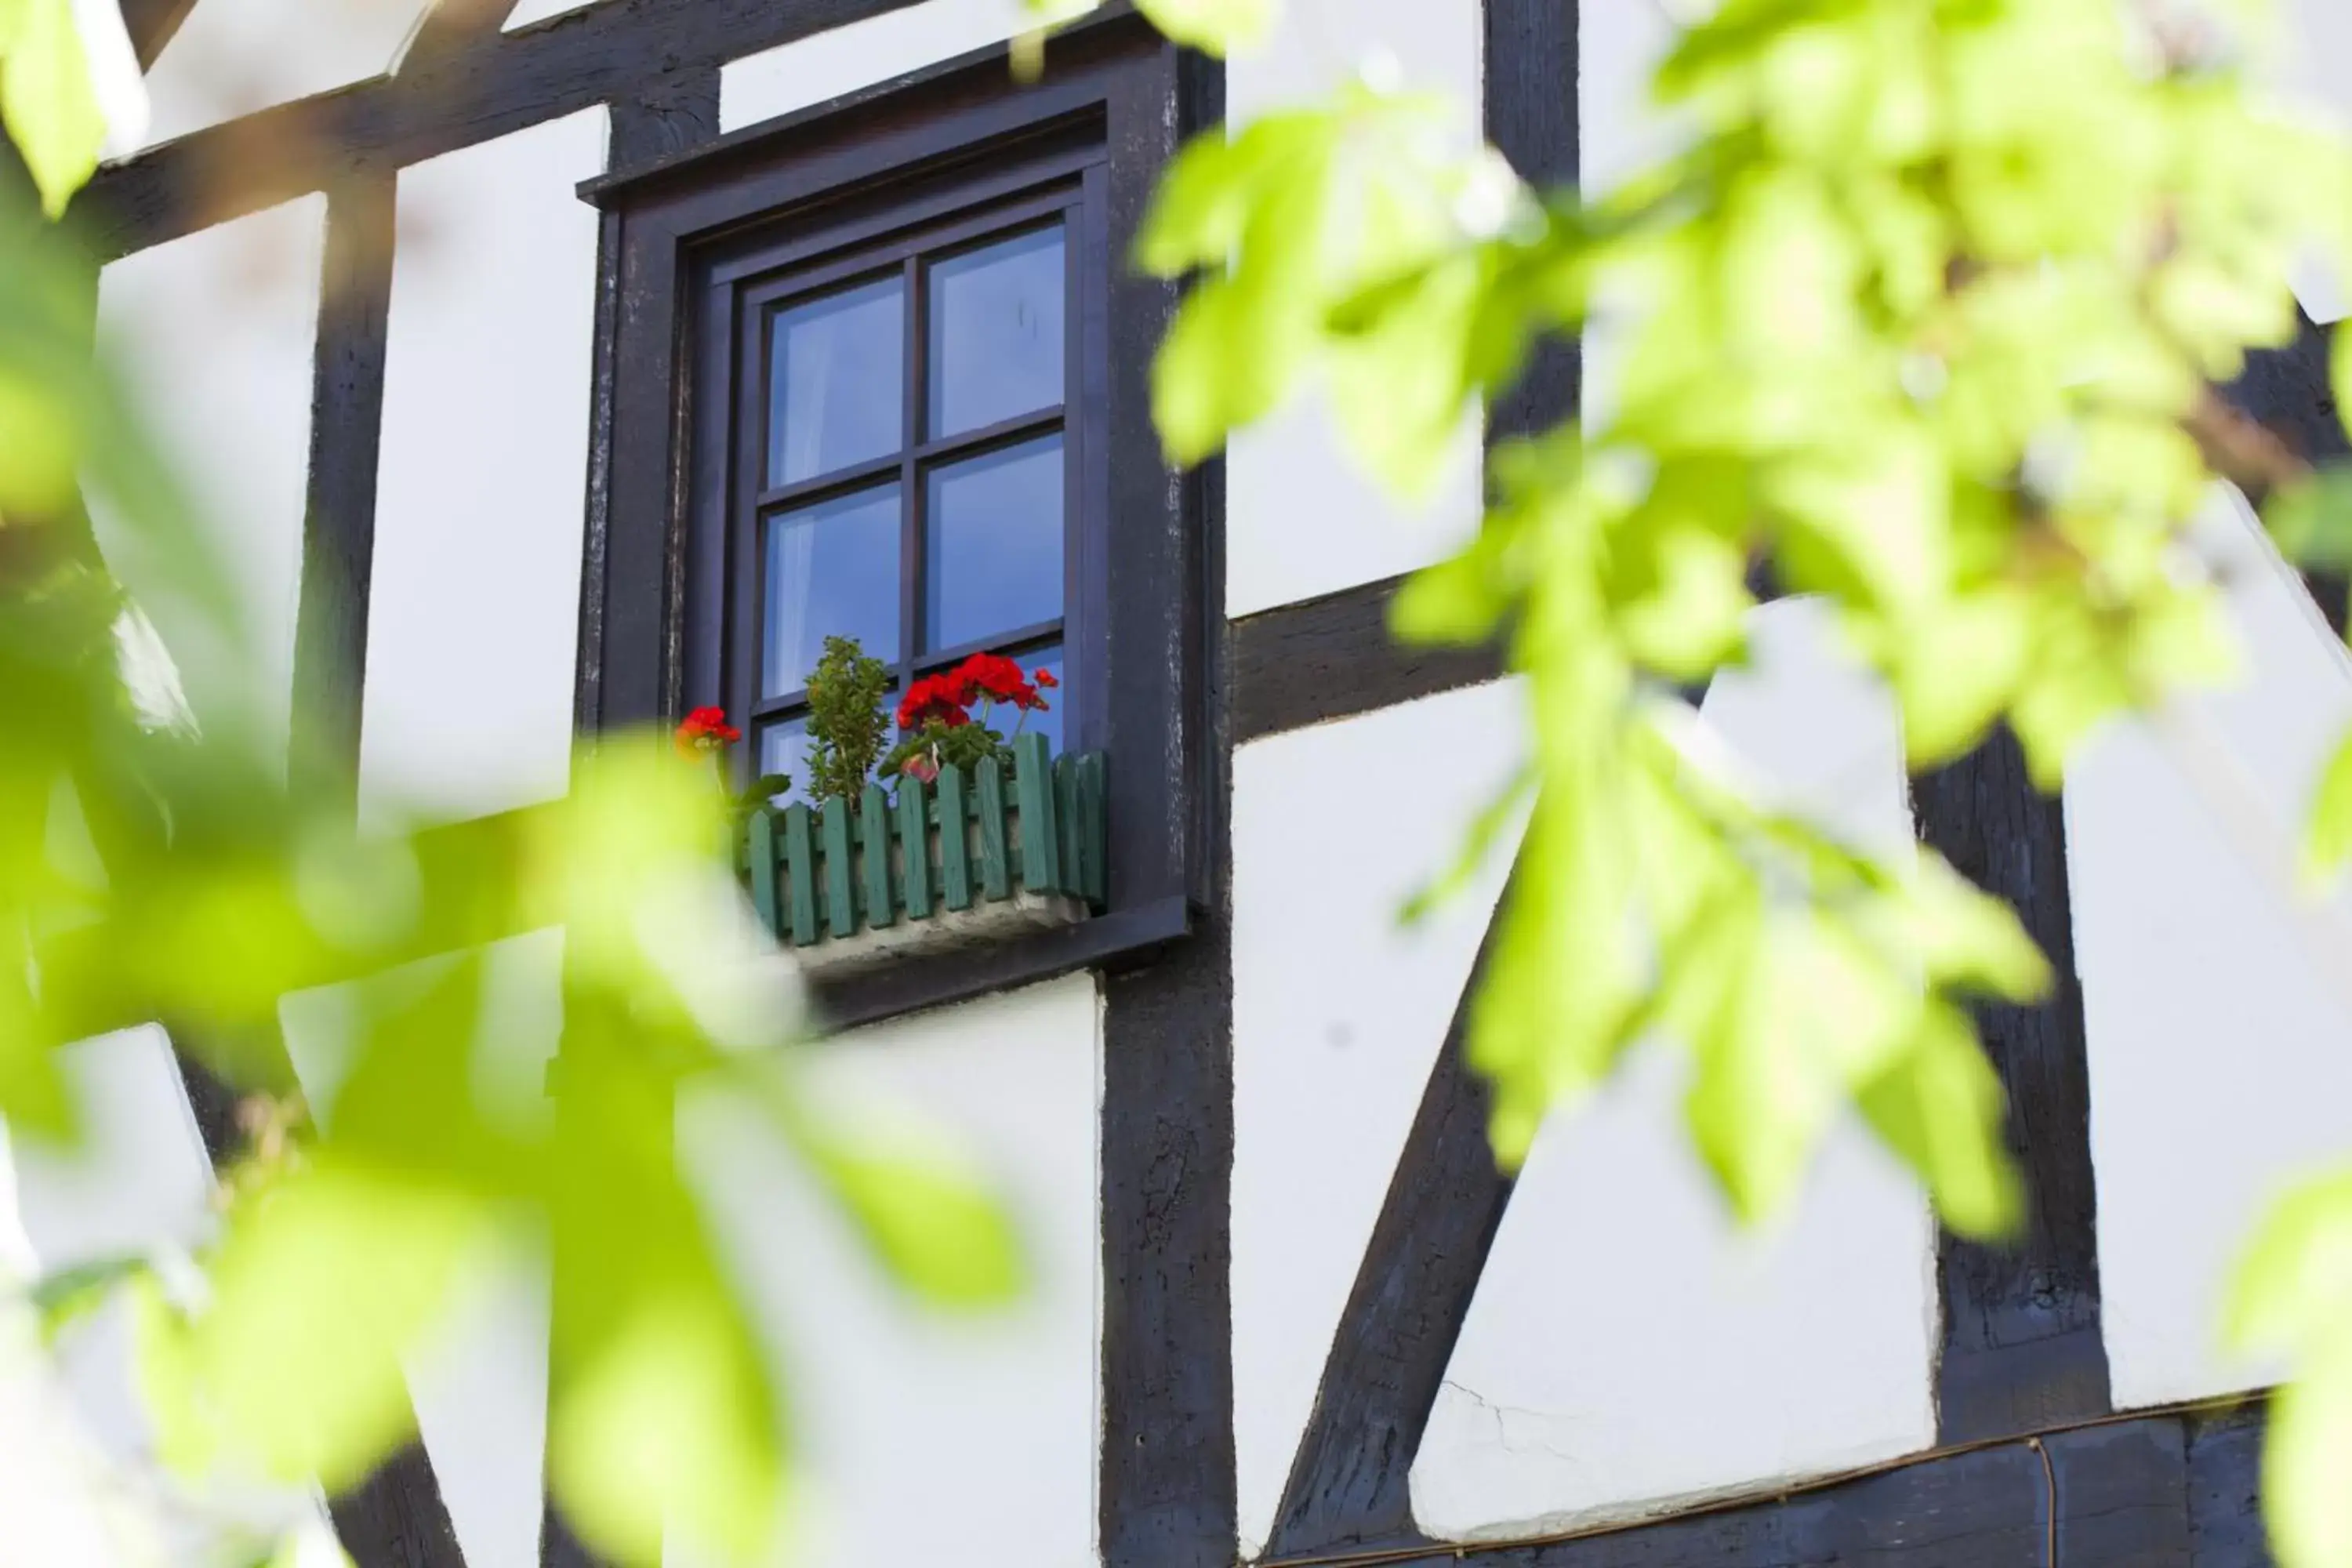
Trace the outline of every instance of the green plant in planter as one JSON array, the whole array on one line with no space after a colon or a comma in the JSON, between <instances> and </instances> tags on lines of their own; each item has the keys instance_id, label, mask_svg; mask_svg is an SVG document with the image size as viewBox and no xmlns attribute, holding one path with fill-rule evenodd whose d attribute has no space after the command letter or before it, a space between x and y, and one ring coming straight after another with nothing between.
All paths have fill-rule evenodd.
<instances>
[{"instance_id":1,"label":"green plant in planter","mask_svg":"<svg viewBox=\"0 0 2352 1568\"><path fill-rule=\"evenodd\" d=\"M828 637L819 663L807 679L809 799L815 806L835 797L852 805L860 797L882 753L888 726L884 704L891 672L882 661L866 655L856 638Z\"/></svg>"},{"instance_id":2,"label":"green plant in planter","mask_svg":"<svg viewBox=\"0 0 2352 1568\"><path fill-rule=\"evenodd\" d=\"M976 653L954 668L916 680L903 696L896 716L903 736L882 763L886 773L930 781L949 766L968 770L992 755L1009 769L1014 762L1009 737L990 723L999 704L1019 710L1012 733L1017 736L1031 712L1048 710L1050 704L1044 692L1059 684L1050 670L1043 668L1025 674L1013 660L999 654Z\"/></svg>"}]
</instances>

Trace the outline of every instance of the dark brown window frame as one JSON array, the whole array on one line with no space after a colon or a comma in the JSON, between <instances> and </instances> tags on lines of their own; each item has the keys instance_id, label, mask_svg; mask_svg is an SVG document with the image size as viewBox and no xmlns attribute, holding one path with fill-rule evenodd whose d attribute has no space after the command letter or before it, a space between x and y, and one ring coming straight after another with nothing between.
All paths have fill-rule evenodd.
<instances>
[{"instance_id":1,"label":"dark brown window frame","mask_svg":"<svg viewBox=\"0 0 2352 1568\"><path fill-rule=\"evenodd\" d=\"M1094 183L1084 208L1098 216L1066 254L1085 283L1069 330L1097 343L1067 403L1084 401L1089 412L1074 502L1064 657L1076 669L1066 742L1108 752L1109 899L1094 919L979 950L925 957L820 986L818 1003L831 1023L846 1026L1086 968L1133 963L1189 932L1211 879L1204 855L1215 758L1206 666L1215 519L1211 486L1166 470L1150 421L1149 364L1179 297L1173 285L1138 277L1123 263L1159 174L1175 151L1179 54L1133 16L1113 16L1055 39L1041 79L1016 85L1002 47L735 134L678 158L583 184L583 195L604 209L612 337L604 356L611 421L592 458L590 557L583 583L582 722L594 731L667 722L701 702L723 703L725 559L737 444L710 438L698 410L734 409L734 354L698 353L698 344L736 342L730 314L712 306L745 278L898 234L928 204L941 216L1013 200L1058 180Z\"/></svg>"}]
</instances>

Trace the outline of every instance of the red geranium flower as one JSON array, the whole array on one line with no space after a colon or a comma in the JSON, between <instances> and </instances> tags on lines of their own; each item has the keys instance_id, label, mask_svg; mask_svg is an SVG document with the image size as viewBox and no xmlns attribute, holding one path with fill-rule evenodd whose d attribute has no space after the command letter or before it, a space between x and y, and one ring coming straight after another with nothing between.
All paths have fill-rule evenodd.
<instances>
[{"instance_id":1,"label":"red geranium flower","mask_svg":"<svg viewBox=\"0 0 2352 1568\"><path fill-rule=\"evenodd\" d=\"M675 731L675 742L680 753L690 756L714 752L741 741L740 731L727 723L723 709L717 707L700 707L689 712Z\"/></svg>"},{"instance_id":2,"label":"red geranium flower","mask_svg":"<svg viewBox=\"0 0 2352 1568\"><path fill-rule=\"evenodd\" d=\"M1014 661L1002 655L981 653L971 656L957 672L997 700L1017 701L1024 693L1031 690L1027 679Z\"/></svg>"},{"instance_id":3,"label":"red geranium flower","mask_svg":"<svg viewBox=\"0 0 2352 1568\"><path fill-rule=\"evenodd\" d=\"M1060 683L1050 668L1041 667L1033 673L1033 680L1038 688L1049 689L1057 688Z\"/></svg>"},{"instance_id":4,"label":"red geranium flower","mask_svg":"<svg viewBox=\"0 0 2352 1568\"><path fill-rule=\"evenodd\" d=\"M951 728L969 721L963 708L971 700L969 690L951 675L941 674L920 679L912 683L902 699L896 716L900 729L907 731L919 730L927 721L936 719Z\"/></svg>"}]
</instances>

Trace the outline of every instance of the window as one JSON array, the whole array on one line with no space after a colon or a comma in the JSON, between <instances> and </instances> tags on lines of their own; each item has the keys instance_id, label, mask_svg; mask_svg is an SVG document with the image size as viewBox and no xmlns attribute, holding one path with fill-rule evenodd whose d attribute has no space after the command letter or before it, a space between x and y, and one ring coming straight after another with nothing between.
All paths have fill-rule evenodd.
<instances>
[{"instance_id":1,"label":"window","mask_svg":"<svg viewBox=\"0 0 2352 1568\"><path fill-rule=\"evenodd\" d=\"M1086 415L1067 395L1083 378L1084 335L1068 330L1080 312L1071 237L1085 230L1084 181L1071 178L1010 203L997 203L740 288L742 356L759 371L739 380L734 439L742 482L731 531L727 621L737 631L726 674L730 711L751 716L761 772L804 775L806 679L830 635L853 637L907 681L983 650L1055 673L1061 694L1028 724L1058 752L1071 734L1064 710L1085 688L1067 654Z\"/></svg>"},{"instance_id":2,"label":"window","mask_svg":"<svg viewBox=\"0 0 2352 1568\"><path fill-rule=\"evenodd\" d=\"M1062 680L1047 734L1065 750L1102 752L1108 900L1089 920L820 982L820 999L837 1022L856 1022L1087 965L1129 962L1187 932L1211 883L1204 851L1214 757L1206 657L1219 520L1211 480L1166 471L1150 416L1150 363L1178 295L1122 265L1158 177L1184 128L1189 63L1130 14L1098 16L1055 40L1042 79L1015 84L1002 48L731 136L661 163L590 182L582 194L606 210L606 290L583 602L582 719L590 730L671 721L689 707L719 704L754 738L743 763L803 774L805 679L829 634L854 635L904 683L973 650L1002 652Z\"/></svg>"}]
</instances>

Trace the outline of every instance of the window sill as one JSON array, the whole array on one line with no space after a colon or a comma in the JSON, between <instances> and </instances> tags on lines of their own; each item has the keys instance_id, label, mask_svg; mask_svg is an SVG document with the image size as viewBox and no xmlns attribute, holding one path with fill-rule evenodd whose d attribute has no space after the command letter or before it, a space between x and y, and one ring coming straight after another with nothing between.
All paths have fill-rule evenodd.
<instances>
[{"instance_id":1,"label":"window sill","mask_svg":"<svg viewBox=\"0 0 2352 1568\"><path fill-rule=\"evenodd\" d=\"M1055 978L1086 968L1121 967L1143 962L1192 931L1192 910L1187 899L1173 897L1138 907L1097 914L1076 924L1039 931L987 947L929 955L853 975L813 976L814 1008L826 1030L847 1029Z\"/></svg>"},{"instance_id":2,"label":"window sill","mask_svg":"<svg viewBox=\"0 0 2352 1568\"><path fill-rule=\"evenodd\" d=\"M951 768L934 784L902 780L894 798L870 784L855 809L845 801L756 812L746 829L746 872L760 917L803 964L827 1026L839 1027L1027 982L1159 944L1189 929L1183 900L1145 911L1107 910L1106 763L1099 753L1052 755L1042 735L1016 739L1010 770L991 759L965 775Z\"/></svg>"}]
</instances>

